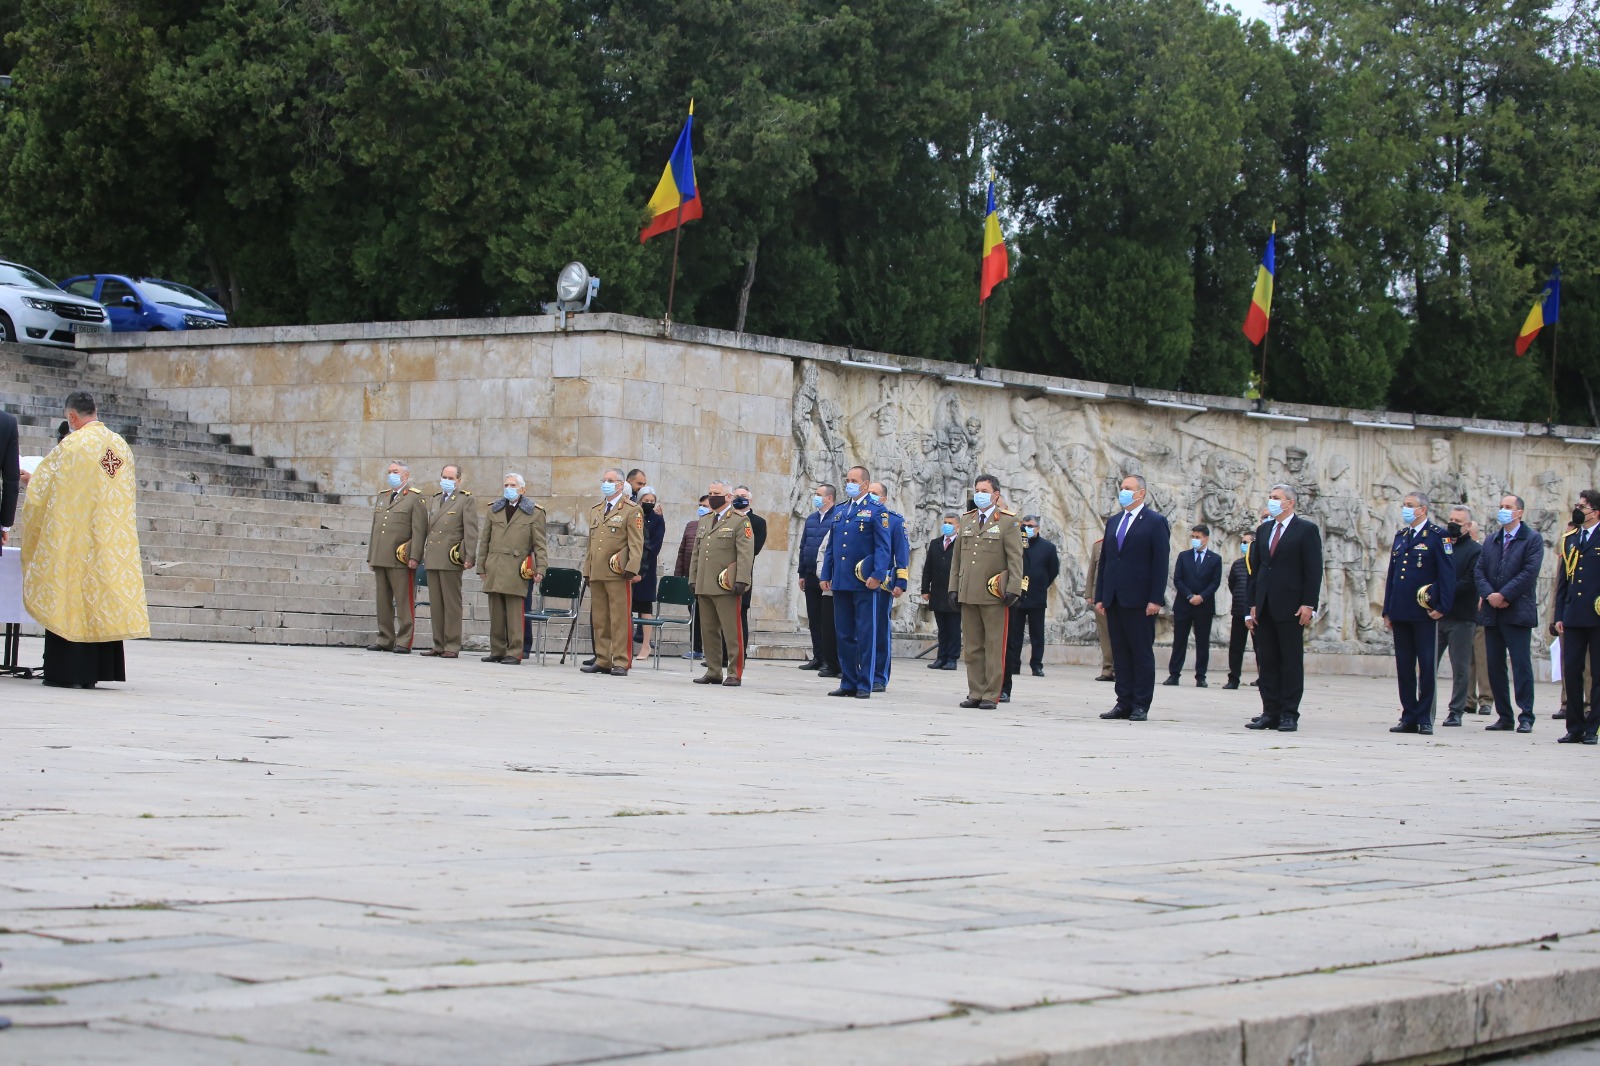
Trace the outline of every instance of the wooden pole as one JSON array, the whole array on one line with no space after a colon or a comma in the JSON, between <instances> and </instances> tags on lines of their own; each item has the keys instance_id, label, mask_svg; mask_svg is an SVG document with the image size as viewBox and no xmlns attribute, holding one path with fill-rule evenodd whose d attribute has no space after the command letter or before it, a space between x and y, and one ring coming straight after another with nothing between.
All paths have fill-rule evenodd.
<instances>
[{"instance_id":1,"label":"wooden pole","mask_svg":"<svg viewBox=\"0 0 1600 1066\"><path fill-rule=\"evenodd\" d=\"M672 312L675 295L675 285L682 228L682 205L681 200L677 210L674 232L674 246L670 273L668 302L663 324L670 329Z\"/></svg>"}]
</instances>

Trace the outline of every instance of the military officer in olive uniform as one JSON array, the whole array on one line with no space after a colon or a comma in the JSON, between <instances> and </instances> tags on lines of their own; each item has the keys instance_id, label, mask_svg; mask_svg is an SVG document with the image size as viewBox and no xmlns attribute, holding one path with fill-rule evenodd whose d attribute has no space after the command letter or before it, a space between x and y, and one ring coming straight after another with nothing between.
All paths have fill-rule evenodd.
<instances>
[{"instance_id":1,"label":"military officer in olive uniform","mask_svg":"<svg viewBox=\"0 0 1600 1066\"><path fill-rule=\"evenodd\" d=\"M1566 733L1557 742L1593 745L1600 741L1600 653L1600 490L1588 489L1581 492L1571 518L1579 527L1566 538L1556 597L1556 627L1562 646L1562 665L1566 697ZM1585 666L1592 686L1584 692Z\"/></svg>"},{"instance_id":2,"label":"military officer in olive uniform","mask_svg":"<svg viewBox=\"0 0 1600 1066\"><path fill-rule=\"evenodd\" d=\"M460 471L458 465L448 464L440 471L440 492L434 495L429 511L429 524L422 562L428 573L430 616L434 646L422 655L457 659L461 646L463 608L462 597L462 578L465 570L473 567L479 532L478 504L471 493L459 487Z\"/></svg>"},{"instance_id":3,"label":"military officer in olive uniform","mask_svg":"<svg viewBox=\"0 0 1600 1066\"><path fill-rule=\"evenodd\" d=\"M1402 716L1391 732L1433 735L1436 687L1438 621L1453 605L1456 580L1451 546L1441 529L1428 521L1429 497L1420 491L1408 494L1402 502L1402 528L1394 537L1386 582L1383 615L1385 624L1393 633Z\"/></svg>"},{"instance_id":4,"label":"military officer in olive uniform","mask_svg":"<svg viewBox=\"0 0 1600 1066\"><path fill-rule=\"evenodd\" d=\"M828 533L820 582L822 590L832 594L841 674L839 687L829 692L829 696L871 699L876 651L876 627L882 586L891 580L893 554L890 533L892 521L882 505L873 501L869 492L870 476L865 467L855 466L848 471L844 488L849 503L837 510Z\"/></svg>"},{"instance_id":5,"label":"military officer in olive uniform","mask_svg":"<svg viewBox=\"0 0 1600 1066\"><path fill-rule=\"evenodd\" d=\"M707 505L711 511L699 519L691 568L691 586L696 598L696 611L701 625L706 673L693 681L698 684L719 684L730 687L741 686L746 642L741 620L742 597L752 582L754 551L754 530L748 515L733 511L728 484L713 480L708 489Z\"/></svg>"},{"instance_id":6,"label":"military officer in olive uniform","mask_svg":"<svg viewBox=\"0 0 1600 1066\"><path fill-rule=\"evenodd\" d=\"M594 662L581 668L583 672L626 676L632 661L632 629L631 602L632 580L641 565L644 540L644 520L641 508L629 498L621 471L613 468L603 473L601 486L602 500L589 512L589 537L584 572L591 594L591 618L595 655Z\"/></svg>"},{"instance_id":7,"label":"military officer in olive uniform","mask_svg":"<svg viewBox=\"0 0 1600 1066\"><path fill-rule=\"evenodd\" d=\"M525 495L525 479L518 473L507 473L504 478L502 494L483 519L475 554L478 574L490 601L490 654L481 661L519 666L522 647L523 604L531 581L536 582L545 574L547 557L546 512Z\"/></svg>"},{"instance_id":8,"label":"military officer in olive uniform","mask_svg":"<svg viewBox=\"0 0 1600 1066\"><path fill-rule=\"evenodd\" d=\"M386 489L377 497L369 540L368 562L375 574L378 639L367 650L410 654L414 633L415 599L415 571L422 558L428 525L427 501L420 491L409 485L409 466L399 460L388 465Z\"/></svg>"},{"instance_id":9,"label":"military officer in olive uniform","mask_svg":"<svg viewBox=\"0 0 1600 1066\"><path fill-rule=\"evenodd\" d=\"M991 475L981 474L974 480L974 509L963 515L959 523L958 542L952 555L948 591L952 604L961 610L969 697L959 705L965 708L996 709L1003 686L1008 609L1027 588L1024 576L1024 543L1020 523L1015 513L1001 506L999 481Z\"/></svg>"}]
</instances>

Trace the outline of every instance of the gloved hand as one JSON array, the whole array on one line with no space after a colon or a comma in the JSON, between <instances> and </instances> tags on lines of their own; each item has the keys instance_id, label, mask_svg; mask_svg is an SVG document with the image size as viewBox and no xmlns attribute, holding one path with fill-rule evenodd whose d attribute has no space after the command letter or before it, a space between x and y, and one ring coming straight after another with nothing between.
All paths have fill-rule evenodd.
<instances>
[{"instance_id":1,"label":"gloved hand","mask_svg":"<svg viewBox=\"0 0 1600 1066\"><path fill-rule=\"evenodd\" d=\"M952 611L959 611L961 607L959 593L951 592L948 597L949 606Z\"/></svg>"},{"instance_id":2,"label":"gloved hand","mask_svg":"<svg viewBox=\"0 0 1600 1066\"><path fill-rule=\"evenodd\" d=\"M1011 607L1018 601L1019 597L1017 593L1008 593L1003 598L1004 606Z\"/></svg>"},{"instance_id":3,"label":"gloved hand","mask_svg":"<svg viewBox=\"0 0 1600 1066\"><path fill-rule=\"evenodd\" d=\"M742 582L735 582L733 590L736 595L742 596L749 590L750 586L748 583Z\"/></svg>"}]
</instances>

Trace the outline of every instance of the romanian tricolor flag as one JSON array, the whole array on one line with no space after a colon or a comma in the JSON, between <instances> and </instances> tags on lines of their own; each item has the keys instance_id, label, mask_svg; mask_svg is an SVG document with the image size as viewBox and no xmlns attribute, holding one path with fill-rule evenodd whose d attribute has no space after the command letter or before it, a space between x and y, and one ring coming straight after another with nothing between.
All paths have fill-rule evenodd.
<instances>
[{"instance_id":1,"label":"romanian tricolor flag","mask_svg":"<svg viewBox=\"0 0 1600 1066\"><path fill-rule=\"evenodd\" d=\"M1275 270L1275 225L1274 221L1259 269L1251 304L1242 328L1245 334L1252 344L1261 344L1269 329Z\"/></svg>"},{"instance_id":2,"label":"romanian tricolor flag","mask_svg":"<svg viewBox=\"0 0 1600 1066\"><path fill-rule=\"evenodd\" d=\"M683 222L703 217L696 183L692 152L693 100L687 118L657 187L648 204L650 220L641 232L640 240L642 244L651 237L674 229Z\"/></svg>"},{"instance_id":3,"label":"romanian tricolor flag","mask_svg":"<svg viewBox=\"0 0 1600 1066\"><path fill-rule=\"evenodd\" d=\"M1009 276L1008 257L998 219L993 174L988 189L987 207L984 223L984 240L981 264L980 302L986 301L995 286Z\"/></svg>"},{"instance_id":4,"label":"romanian tricolor flag","mask_svg":"<svg viewBox=\"0 0 1600 1066\"><path fill-rule=\"evenodd\" d=\"M1515 346L1516 356L1523 356L1532 342L1544 326L1556 324L1559 317L1560 287L1560 271L1558 267L1553 273L1539 298L1530 311L1519 333Z\"/></svg>"}]
</instances>

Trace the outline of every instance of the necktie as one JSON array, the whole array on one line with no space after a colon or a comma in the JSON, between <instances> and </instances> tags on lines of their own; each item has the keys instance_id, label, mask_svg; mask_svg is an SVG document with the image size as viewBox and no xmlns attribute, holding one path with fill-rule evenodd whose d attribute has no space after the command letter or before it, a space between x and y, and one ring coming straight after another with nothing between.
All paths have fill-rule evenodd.
<instances>
[{"instance_id":1,"label":"necktie","mask_svg":"<svg viewBox=\"0 0 1600 1066\"><path fill-rule=\"evenodd\" d=\"M945 550L949 550L953 538L947 537L944 540L943 545Z\"/></svg>"},{"instance_id":2,"label":"necktie","mask_svg":"<svg viewBox=\"0 0 1600 1066\"><path fill-rule=\"evenodd\" d=\"M1197 565L1201 564L1203 561L1203 555L1201 551L1196 551L1195 556L1195 561Z\"/></svg>"},{"instance_id":3,"label":"necktie","mask_svg":"<svg viewBox=\"0 0 1600 1066\"><path fill-rule=\"evenodd\" d=\"M1131 521L1131 512L1125 512L1122 520L1119 525L1116 538L1119 550L1123 547L1125 536Z\"/></svg>"},{"instance_id":4,"label":"necktie","mask_svg":"<svg viewBox=\"0 0 1600 1066\"><path fill-rule=\"evenodd\" d=\"M1504 534L1503 541L1503 548L1508 547L1514 537L1508 532Z\"/></svg>"},{"instance_id":5,"label":"necktie","mask_svg":"<svg viewBox=\"0 0 1600 1066\"><path fill-rule=\"evenodd\" d=\"M1586 547L1589 536L1590 530L1585 528L1580 537L1580 550Z\"/></svg>"},{"instance_id":6,"label":"necktie","mask_svg":"<svg viewBox=\"0 0 1600 1066\"><path fill-rule=\"evenodd\" d=\"M1283 524L1279 523L1275 525L1269 546L1269 557L1274 556L1283 528Z\"/></svg>"},{"instance_id":7,"label":"necktie","mask_svg":"<svg viewBox=\"0 0 1600 1066\"><path fill-rule=\"evenodd\" d=\"M986 514L980 511L978 522L980 529L984 526L987 520Z\"/></svg>"}]
</instances>

